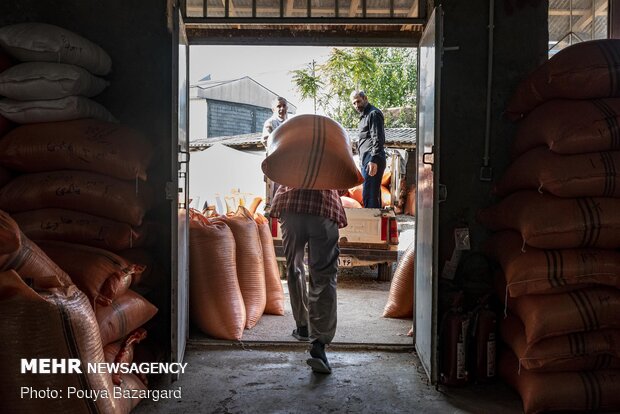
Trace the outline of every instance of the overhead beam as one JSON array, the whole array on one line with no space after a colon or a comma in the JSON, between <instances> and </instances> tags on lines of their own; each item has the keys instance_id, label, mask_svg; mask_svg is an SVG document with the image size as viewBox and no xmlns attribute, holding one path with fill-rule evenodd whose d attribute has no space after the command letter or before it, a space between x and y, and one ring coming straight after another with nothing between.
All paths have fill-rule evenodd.
<instances>
[{"instance_id":1,"label":"overhead beam","mask_svg":"<svg viewBox=\"0 0 620 414\"><path fill-rule=\"evenodd\" d=\"M572 32L580 32L584 31L589 24L592 23L594 17L600 15L604 15L607 10L607 2L601 2L595 10L593 14L591 9L590 14L582 17L573 25Z\"/></svg>"},{"instance_id":2,"label":"overhead beam","mask_svg":"<svg viewBox=\"0 0 620 414\"><path fill-rule=\"evenodd\" d=\"M418 17L419 15L419 0L413 0L413 3L408 13L407 12L407 17Z\"/></svg>"},{"instance_id":3,"label":"overhead beam","mask_svg":"<svg viewBox=\"0 0 620 414\"><path fill-rule=\"evenodd\" d=\"M351 3L349 9L349 17L355 17L358 9L359 8L360 0L351 0Z\"/></svg>"}]
</instances>

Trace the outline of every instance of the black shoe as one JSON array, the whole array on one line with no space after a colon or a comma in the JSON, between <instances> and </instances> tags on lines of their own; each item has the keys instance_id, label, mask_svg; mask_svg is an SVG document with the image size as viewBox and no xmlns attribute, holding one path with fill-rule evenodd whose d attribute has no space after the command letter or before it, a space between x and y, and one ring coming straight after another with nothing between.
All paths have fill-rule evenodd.
<instances>
[{"instance_id":1,"label":"black shoe","mask_svg":"<svg viewBox=\"0 0 620 414\"><path fill-rule=\"evenodd\" d=\"M298 329L293 330L292 335L294 337L300 341L309 341L309 337L308 328L307 326L303 326L301 327L296 328Z\"/></svg>"},{"instance_id":2,"label":"black shoe","mask_svg":"<svg viewBox=\"0 0 620 414\"><path fill-rule=\"evenodd\" d=\"M325 345L317 340L312 343L312 347L310 353L311 358L307 359L307 364L312 368L313 372L317 373L326 374L331 374L331 368L328 362L325 351Z\"/></svg>"}]
</instances>

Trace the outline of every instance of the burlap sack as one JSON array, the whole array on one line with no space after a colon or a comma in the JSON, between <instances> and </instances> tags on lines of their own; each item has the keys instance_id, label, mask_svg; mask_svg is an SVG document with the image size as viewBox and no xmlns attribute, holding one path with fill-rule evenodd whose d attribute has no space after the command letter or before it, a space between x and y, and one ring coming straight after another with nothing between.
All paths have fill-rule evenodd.
<instances>
[{"instance_id":1,"label":"burlap sack","mask_svg":"<svg viewBox=\"0 0 620 414\"><path fill-rule=\"evenodd\" d=\"M90 172L65 170L44 173L26 174L15 178L0 190L0 208L10 212L21 212L45 208L60 208L78 211L135 225L140 225L145 213L150 207L152 203L152 194L149 188L143 183L137 190L136 182L119 180L105 175Z\"/></svg>"},{"instance_id":2,"label":"burlap sack","mask_svg":"<svg viewBox=\"0 0 620 414\"><path fill-rule=\"evenodd\" d=\"M237 276L236 249L234 236L230 228L223 221L211 221L197 212L190 213L190 314L193 322L205 333L217 339L241 340L246 322L246 311Z\"/></svg>"},{"instance_id":3,"label":"burlap sack","mask_svg":"<svg viewBox=\"0 0 620 414\"><path fill-rule=\"evenodd\" d=\"M512 314L500 321L500 334L503 340L512 350L519 361L521 367L535 372L554 371L582 371L600 369L620 369L620 330L600 330L588 332L581 332L558 336L542 340L528 346L525 334L525 329L520 319Z\"/></svg>"},{"instance_id":4,"label":"burlap sack","mask_svg":"<svg viewBox=\"0 0 620 414\"><path fill-rule=\"evenodd\" d=\"M543 250L528 246L523 246L522 238L518 233L511 231L503 231L493 234L484 244L484 250L489 256L498 261L503 271L506 282L508 294L512 297L534 294L546 294L574 290L593 285L602 285L620 288L620 253L614 250L594 249L567 249Z\"/></svg>"},{"instance_id":5,"label":"burlap sack","mask_svg":"<svg viewBox=\"0 0 620 414\"><path fill-rule=\"evenodd\" d=\"M78 170L89 171L107 175L123 180L147 179L146 171L153 155L153 148L144 135L134 129L121 125L94 119L80 119L71 121L40 123L19 126L7 134L0 142L0 163L13 170L30 173L63 170Z\"/></svg>"},{"instance_id":6,"label":"burlap sack","mask_svg":"<svg viewBox=\"0 0 620 414\"><path fill-rule=\"evenodd\" d=\"M304 189L348 189L362 183L363 179L353 159L350 142L346 132L342 126L335 121L325 116L304 114L292 118L273 131L268 140L268 155L262 164L262 169L266 176L275 182L290 187Z\"/></svg>"},{"instance_id":7,"label":"burlap sack","mask_svg":"<svg viewBox=\"0 0 620 414\"><path fill-rule=\"evenodd\" d=\"M106 250L84 245L54 241L39 241L38 243L42 250L70 276L72 281L87 295L93 305L108 306L117 298L128 290L132 282L133 275L141 273L145 269L142 265L129 262L123 258L111 252Z\"/></svg>"},{"instance_id":8,"label":"burlap sack","mask_svg":"<svg viewBox=\"0 0 620 414\"><path fill-rule=\"evenodd\" d=\"M118 340L124 337L150 320L157 313L158 309L152 304L140 295L130 289L126 292L114 300L110 306L98 306L95 312L101 335L101 341L104 346L110 343Z\"/></svg>"},{"instance_id":9,"label":"burlap sack","mask_svg":"<svg viewBox=\"0 0 620 414\"><path fill-rule=\"evenodd\" d=\"M111 398L79 398L75 395L69 397L67 392L68 386L89 392L106 390L111 395L113 383L109 373L89 373L86 368L88 363L105 363L99 330L91 307L86 296L75 286L38 293L28 287L14 270L0 274L0 342L0 413L63 413L80 414L120 412L115 400ZM21 374L21 358L30 359L35 358L80 359L82 373ZM63 391L63 398L20 398L21 387L43 390L48 388Z\"/></svg>"},{"instance_id":10,"label":"burlap sack","mask_svg":"<svg viewBox=\"0 0 620 414\"><path fill-rule=\"evenodd\" d=\"M390 318L411 318L413 314L414 301L413 297L414 293L415 253L415 243L412 243L407 249L399 261L393 278L391 284L388 299L383 312L383 317Z\"/></svg>"},{"instance_id":11,"label":"burlap sack","mask_svg":"<svg viewBox=\"0 0 620 414\"><path fill-rule=\"evenodd\" d=\"M253 217L245 207L239 207L235 214L223 217L224 222L228 225L234 236L236 248L236 254L237 276L246 311L246 328L250 329L254 327L264 312L266 304L266 290L264 261L258 229Z\"/></svg>"},{"instance_id":12,"label":"burlap sack","mask_svg":"<svg viewBox=\"0 0 620 414\"><path fill-rule=\"evenodd\" d=\"M592 287L565 293L544 295L528 295L515 298L508 302L509 309L517 315L524 325L527 344L531 345L543 339L572 333L593 331L603 329L620 329L620 320L617 316L620 312L620 290L612 288Z\"/></svg>"},{"instance_id":13,"label":"burlap sack","mask_svg":"<svg viewBox=\"0 0 620 414\"><path fill-rule=\"evenodd\" d=\"M552 152L547 147L538 147L523 154L512 163L494 187L494 192L501 197L520 190L535 190L552 194L559 197L620 197L620 186L616 182L620 177L620 170L616 166L620 166L620 151L591 153L572 155L559 155Z\"/></svg>"},{"instance_id":14,"label":"burlap sack","mask_svg":"<svg viewBox=\"0 0 620 414\"><path fill-rule=\"evenodd\" d=\"M546 194L540 194L535 191L520 191L507 196L498 203L478 212L477 218L482 225L493 231L513 229L520 232L526 244L535 247L549 249L588 247L611 249L620 247L620 199L610 198L561 198Z\"/></svg>"},{"instance_id":15,"label":"burlap sack","mask_svg":"<svg viewBox=\"0 0 620 414\"><path fill-rule=\"evenodd\" d=\"M602 39L577 43L560 51L539 67L520 83L515 93L508 103L506 114L510 120L517 120L522 118L539 105L549 100L556 99L590 99L620 96L620 81L617 76L620 66L620 39Z\"/></svg>"},{"instance_id":16,"label":"burlap sack","mask_svg":"<svg viewBox=\"0 0 620 414\"><path fill-rule=\"evenodd\" d=\"M592 100L556 100L545 103L533 111L524 119L519 124L513 143L513 158L538 146L546 146L552 151L559 154L578 154L603 151L620 150L620 131L618 125L620 121L620 99L611 98Z\"/></svg>"},{"instance_id":17,"label":"burlap sack","mask_svg":"<svg viewBox=\"0 0 620 414\"><path fill-rule=\"evenodd\" d=\"M545 412L573 412L608 411L617 412L620 408L620 370L604 370L573 372L553 372L541 373L531 372L525 369L519 370L519 362L511 351L507 350L500 353L498 364L500 376L519 393L522 399L524 414L535 414Z\"/></svg>"},{"instance_id":18,"label":"burlap sack","mask_svg":"<svg viewBox=\"0 0 620 414\"><path fill-rule=\"evenodd\" d=\"M148 232L149 226L131 226L130 224L76 211L61 209L41 209L11 214L26 236L34 240L54 240L82 244L109 250L116 251L144 245L149 238Z\"/></svg>"},{"instance_id":19,"label":"burlap sack","mask_svg":"<svg viewBox=\"0 0 620 414\"><path fill-rule=\"evenodd\" d=\"M265 274L266 296L265 314L284 315L284 294L274 247L269 221L263 216L258 213L255 218L258 228L263 255Z\"/></svg>"}]
</instances>

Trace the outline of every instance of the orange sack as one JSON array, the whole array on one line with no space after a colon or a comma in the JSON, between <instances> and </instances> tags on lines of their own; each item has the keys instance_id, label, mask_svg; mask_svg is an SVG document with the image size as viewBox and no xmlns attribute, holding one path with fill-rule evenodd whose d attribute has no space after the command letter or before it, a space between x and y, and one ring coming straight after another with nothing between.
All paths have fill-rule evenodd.
<instances>
[{"instance_id":1,"label":"orange sack","mask_svg":"<svg viewBox=\"0 0 620 414\"><path fill-rule=\"evenodd\" d=\"M620 247L620 199L608 198L560 198L546 194L540 194L535 191L520 191L502 199L499 203L479 211L477 217L482 225L493 231L513 229L520 232L526 244L534 247L550 249L589 247L611 249Z\"/></svg>"},{"instance_id":2,"label":"orange sack","mask_svg":"<svg viewBox=\"0 0 620 414\"><path fill-rule=\"evenodd\" d=\"M610 411L617 412L620 408L620 370L602 370L579 372L557 372L537 373L523 369L519 370L519 362L511 351L507 350L500 353L498 360L498 370L501 377L520 394L523 404L524 414L536 414L546 412L576 412L581 413L593 411Z\"/></svg>"},{"instance_id":3,"label":"orange sack","mask_svg":"<svg viewBox=\"0 0 620 414\"><path fill-rule=\"evenodd\" d=\"M521 367L533 371L582 371L598 369L620 369L620 330L601 330L568 334L541 340L534 344L527 346L524 327L520 319L512 314L500 321L500 333L503 340L512 350L519 360Z\"/></svg>"},{"instance_id":4,"label":"orange sack","mask_svg":"<svg viewBox=\"0 0 620 414\"><path fill-rule=\"evenodd\" d=\"M60 208L78 211L136 225L140 225L146 211L150 208L152 195L143 183L137 190L135 181L123 181L107 176L90 172L72 171L56 171L47 173L28 174L17 177L0 189L0 208L10 212L20 212L45 208Z\"/></svg>"},{"instance_id":5,"label":"orange sack","mask_svg":"<svg viewBox=\"0 0 620 414\"><path fill-rule=\"evenodd\" d=\"M513 144L513 159L527 151L539 146L546 146L552 151L559 154L577 154L603 151L620 150L620 132L617 127L620 120L620 98L594 100L564 100L550 101L535 109L524 119L519 124Z\"/></svg>"},{"instance_id":6,"label":"orange sack","mask_svg":"<svg viewBox=\"0 0 620 414\"><path fill-rule=\"evenodd\" d=\"M545 294L573 290L592 285L603 285L620 288L620 252L614 250L594 249L539 249L529 246L524 246L521 236L513 231L503 231L493 234L484 244L485 252L499 263L503 271L509 295L513 297L534 294Z\"/></svg>"},{"instance_id":7,"label":"orange sack","mask_svg":"<svg viewBox=\"0 0 620 414\"><path fill-rule=\"evenodd\" d=\"M112 376L107 373L92 373L87 370L87 364L105 363L101 340L95 316L86 296L75 286L45 292L36 292L26 285L14 270L0 273L0 329L2 336L0 343L0 413L115 413L120 412L113 398L79 398L75 395L68 397L65 391L63 398L19 398L22 387L44 390L48 387L59 390L67 390L70 386L89 393L106 391L112 395ZM21 373L21 358L30 360L34 358L50 358L59 360L80 359L82 373Z\"/></svg>"},{"instance_id":8,"label":"orange sack","mask_svg":"<svg viewBox=\"0 0 620 414\"><path fill-rule=\"evenodd\" d=\"M303 189L340 189L345 190L363 183L363 178L356 166L353 157L349 138L343 127L335 121L325 116L304 114L293 117L272 132L268 139L268 155L262 164L262 170L271 180L286 186Z\"/></svg>"},{"instance_id":9,"label":"orange sack","mask_svg":"<svg viewBox=\"0 0 620 414\"><path fill-rule=\"evenodd\" d=\"M17 225L10 217L0 210L0 235L3 232L2 227L8 228L18 236L17 241L9 239L13 248L16 243L18 248L10 253L0 254L0 271L12 269L16 271L33 287L37 289L46 289L73 285L72 281L66 273L55 263L34 243L22 233L15 229Z\"/></svg>"},{"instance_id":10,"label":"orange sack","mask_svg":"<svg viewBox=\"0 0 620 414\"><path fill-rule=\"evenodd\" d=\"M266 288L264 262L259 233L256 222L248 210L240 206L235 214L223 217L223 220L231 230L235 239L236 251L237 276L246 310L246 328L250 329L254 327L264 312L266 304Z\"/></svg>"},{"instance_id":11,"label":"orange sack","mask_svg":"<svg viewBox=\"0 0 620 414\"><path fill-rule=\"evenodd\" d=\"M114 251L127 249L142 246L148 238L147 226L131 226L130 224L104 218L81 212L63 209L41 209L12 214L13 219L17 222L24 233L33 240L55 240L82 244Z\"/></svg>"},{"instance_id":12,"label":"orange sack","mask_svg":"<svg viewBox=\"0 0 620 414\"><path fill-rule=\"evenodd\" d=\"M190 212L190 314L193 321L203 332L217 339L240 340L246 323L246 312L237 277L236 250L234 237L229 227L221 221L213 221L206 218L199 213Z\"/></svg>"},{"instance_id":13,"label":"orange sack","mask_svg":"<svg viewBox=\"0 0 620 414\"><path fill-rule=\"evenodd\" d=\"M381 203L382 207L385 207L391 205L391 194L390 190L386 187L382 185L380 188L381 194Z\"/></svg>"},{"instance_id":14,"label":"orange sack","mask_svg":"<svg viewBox=\"0 0 620 414\"><path fill-rule=\"evenodd\" d=\"M80 119L69 121L28 124L12 129L0 142L0 164L17 171L30 173L60 170L80 170L106 174L122 180L132 180L136 178L146 180L147 176L146 172L153 154L152 146L140 132L125 126L94 119Z\"/></svg>"},{"instance_id":15,"label":"orange sack","mask_svg":"<svg viewBox=\"0 0 620 414\"><path fill-rule=\"evenodd\" d=\"M620 86L617 74L620 69L620 39L603 39L581 42L568 47L560 51L539 67L519 84L516 91L510 100L506 110L507 117L512 120L517 120L522 118L539 105L549 100L556 99L589 99L613 97L620 96Z\"/></svg>"},{"instance_id":16,"label":"orange sack","mask_svg":"<svg viewBox=\"0 0 620 414\"><path fill-rule=\"evenodd\" d=\"M152 304L140 295L130 289L126 292L114 300L110 306L101 306L96 308L95 313L101 336L101 341L104 346L120 339L124 337L147 322L157 313L158 309Z\"/></svg>"},{"instance_id":17,"label":"orange sack","mask_svg":"<svg viewBox=\"0 0 620 414\"><path fill-rule=\"evenodd\" d=\"M265 314L284 315L284 294L282 285L272 237L269 222L264 216L258 214L255 218L258 228L263 255L265 274L266 296Z\"/></svg>"},{"instance_id":18,"label":"orange sack","mask_svg":"<svg viewBox=\"0 0 620 414\"><path fill-rule=\"evenodd\" d=\"M530 345L546 338L578 332L587 332L602 329L620 329L620 320L617 316L620 312L620 290L612 288L593 287L565 293L542 295L526 295L508 301L509 309L517 315L524 325L527 344Z\"/></svg>"},{"instance_id":19,"label":"orange sack","mask_svg":"<svg viewBox=\"0 0 620 414\"><path fill-rule=\"evenodd\" d=\"M134 349L135 345L139 343L146 338L147 334L146 330L143 328L139 328L126 337L121 340L108 344L103 348L106 362L110 363L125 364L129 364L133 362ZM121 372L114 372L112 376L113 383L118 386L121 382Z\"/></svg>"},{"instance_id":20,"label":"orange sack","mask_svg":"<svg viewBox=\"0 0 620 414\"><path fill-rule=\"evenodd\" d=\"M39 245L43 251L69 275L71 279L89 298L93 305L109 306L112 301L127 291L130 287L133 275L141 273L144 268L141 264L130 263L121 257L106 250L84 245L53 241L40 241Z\"/></svg>"},{"instance_id":21,"label":"orange sack","mask_svg":"<svg viewBox=\"0 0 620 414\"><path fill-rule=\"evenodd\" d=\"M391 284L388 299L383 312L383 317L390 318L409 318L413 316L414 294L415 253L415 243L412 243L407 249L399 261L393 278Z\"/></svg>"},{"instance_id":22,"label":"orange sack","mask_svg":"<svg viewBox=\"0 0 620 414\"><path fill-rule=\"evenodd\" d=\"M501 197L519 190L536 190L549 193L559 197L620 197L620 183L616 183L620 178L620 170L616 166L620 167L620 151L591 153L572 155L563 155L555 154L545 147L538 147L523 154L512 163L494 187L494 192Z\"/></svg>"},{"instance_id":23,"label":"orange sack","mask_svg":"<svg viewBox=\"0 0 620 414\"><path fill-rule=\"evenodd\" d=\"M346 208L362 208L361 204L356 200L352 198L344 196L340 197L343 207Z\"/></svg>"},{"instance_id":24,"label":"orange sack","mask_svg":"<svg viewBox=\"0 0 620 414\"><path fill-rule=\"evenodd\" d=\"M361 184L357 186L350 189L349 189L348 193L350 198L352 198L357 201L360 205L363 205L363 184Z\"/></svg>"}]
</instances>

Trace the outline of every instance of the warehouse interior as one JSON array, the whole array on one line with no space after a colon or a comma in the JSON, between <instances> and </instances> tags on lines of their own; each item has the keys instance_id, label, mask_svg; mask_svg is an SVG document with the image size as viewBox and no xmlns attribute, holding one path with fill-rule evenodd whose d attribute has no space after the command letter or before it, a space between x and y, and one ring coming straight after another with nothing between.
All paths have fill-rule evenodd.
<instances>
[{"instance_id":1,"label":"warehouse interior","mask_svg":"<svg viewBox=\"0 0 620 414\"><path fill-rule=\"evenodd\" d=\"M182 399L144 400L115 412L158 412L403 412L514 413L526 411L519 395L496 377L489 382L456 380L457 387L449 387L441 367L442 319L464 291L474 303L492 289L494 273L479 253L491 234L478 220L478 212L498 202L492 190L513 160L511 150L519 125L505 117L507 105L521 81L549 59L549 49L559 45L549 37L552 24L569 34L559 42L578 43L579 31L592 30L592 39L600 37L592 17L585 18L587 8L595 17L609 9L609 26L605 37L614 38L618 29L617 1L576 1L506 0L502 2L422 1L275 1L160 0L147 4L119 0L43 2L36 0L6 0L0 3L0 26L26 22L46 22L80 34L106 50L112 59L112 70L106 77L110 84L96 99L124 124L146 135L155 152L147 176L156 198L146 217L158 230L150 248L160 274L143 292L158 308L156 316L146 325L152 358L169 362L189 362L189 372L181 375L162 375L149 378L150 389L184 389ZM255 343L204 340L191 333L188 315L189 269L188 179L187 103L188 46L202 44L389 46L419 47L436 67L428 79L421 76L420 90L427 116L420 127L430 135L418 134L418 192L416 225L415 306L413 346L333 345L334 373L331 377L313 376L304 364L307 345L275 340ZM5 337L3 358L11 365L0 378L2 412L21 411L12 405L20 378L18 362L5 358L17 347ZM599 381L584 373L584 386L590 390L587 408L580 408L581 400L569 408L584 411L618 406L618 401L601 391ZM53 412L56 402L42 399L29 406ZM465 228L470 251L464 254L458 247ZM620 326L616 312L608 325L617 330ZM422 33L434 26L437 36L432 39ZM443 277L450 268L460 270L450 277ZM76 412L92 412L93 407L76 408ZM562 18L571 15L568 29ZM583 13L572 20L573 9Z\"/></svg>"}]
</instances>

